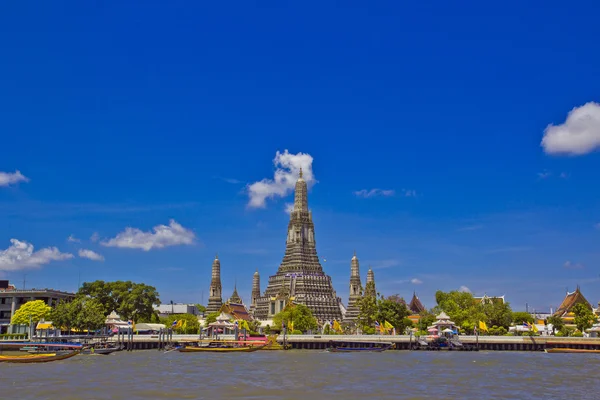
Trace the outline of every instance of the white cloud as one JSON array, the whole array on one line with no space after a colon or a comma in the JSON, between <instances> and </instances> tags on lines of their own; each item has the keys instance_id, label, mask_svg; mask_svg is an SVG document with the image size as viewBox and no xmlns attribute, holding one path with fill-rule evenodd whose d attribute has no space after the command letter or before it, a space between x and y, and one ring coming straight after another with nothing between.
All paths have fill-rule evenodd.
<instances>
[{"instance_id":1,"label":"white cloud","mask_svg":"<svg viewBox=\"0 0 600 400\"><path fill-rule=\"evenodd\" d=\"M413 278L412 280L411 278L411 283L414 284L419 285L417 284L421 284L424 282L419 279L415 278Z\"/></svg>"},{"instance_id":2,"label":"white cloud","mask_svg":"<svg viewBox=\"0 0 600 400\"><path fill-rule=\"evenodd\" d=\"M44 248L34 252L34 246L28 242L11 239L11 246L4 250L0 251L0 270L11 271L27 268L37 268L52 261L58 261L73 258L73 255L68 253L62 253L55 247Z\"/></svg>"},{"instance_id":3,"label":"white cloud","mask_svg":"<svg viewBox=\"0 0 600 400\"><path fill-rule=\"evenodd\" d=\"M560 178L564 179L568 179L570 176L571 175L565 172L561 172L559 176Z\"/></svg>"},{"instance_id":4,"label":"white cloud","mask_svg":"<svg viewBox=\"0 0 600 400\"><path fill-rule=\"evenodd\" d=\"M400 261L393 259L389 259L387 260L383 260L374 262L372 268L373 269L384 269L394 267L400 265Z\"/></svg>"},{"instance_id":5,"label":"white cloud","mask_svg":"<svg viewBox=\"0 0 600 400\"><path fill-rule=\"evenodd\" d=\"M178 245L189 245L194 243L195 235L192 231L185 228L174 220L170 220L169 225L158 225L153 228L153 232L144 232L139 229L128 227L114 238L100 243L104 246L111 247L141 249L148 251L154 248L161 248Z\"/></svg>"},{"instance_id":6,"label":"white cloud","mask_svg":"<svg viewBox=\"0 0 600 400\"><path fill-rule=\"evenodd\" d=\"M395 190L384 190L376 188L374 189L369 189L371 190L364 189L357 191L353 193L358 197L367 198L380 196L387 197L392 196L395 194Z\"/></svg>"},{"instance_id":7,"label":"white cloud","mask_svg":"<svg viewBox=\"0 0 600 400\"><path fill-rule=\"evenodd\" d=\"M86 258L95 261L104 261L104 257L101 255L91 250L84 249L80 249L78 252L79 257L84 258Z\"/></svg>"},{"instance_id":8,"label":"white cloud","mask_svg":"<svg viewBox=\"0 0 600 400\"><path fill-rule=\"evenodd\" d=\"M294 203L287 203L285 204L285 208L284 210L286 214L291 214L294 208Z\"/></svg>"},{"instance_id":9,"label":"white cloud","mask_svg":"<svg viewBox=\"0 0 600 400\"><path fill-rule=\"evenodd\" d=\"M417 197L417 193L415 190L409 189L402 189L403 195L405 197Z\"/></svg>"},{"instance_id":10,"label":"white cloud","mask_svg":"<svg viewBox=\"0 0 600 400\"><path fill-rule=\"evenodd\" d=\"M578 263L574 263L570 261L566 261L563 265L564 268L569 269L583 269L584 267L582 264Z\"/></svg>"},{"instance_id":11,"label":"white cloud","mask_svg":"<svg viewBox=\"0 0 600 400\"><path fill-rule=\"evenodd\" d=\"M282 154L278 150L273 161L276 168L273 179L266 178L248 185L247 190L249 197L249 201L248 206L252 208L262 208L266 207L266 200L270 198L279 197L284 197L294 190L295 184L299 175L300 167L303 172L303 177L309 188L316 182L313 174L312 167L313 158L308 154L302 153L292 154L286 149Z\"/></svg>"},{"instance_id":12,"label":"white cloud","mask_svg":"<svg viewBox=\"0 0 600 400\"><path fill-rule=\"evenodd\" d=\"M582 106L573 108L569 113L565 122L559 125L548 125L544 132L544 136L542 140L541 145L546 153L551 154L561 154L580 155L588 153L600 148L600 104L593 102L589 102Z\"/></svg>"},{"instance_id":13,"label":"white cloud","mask_svg":"<svg viewBox=\"0 0 600 400\"><path fill-rule=\"evenodd\" d=\"M549 171L545 170L542 172L537 173L539 179L545 179L551 177L552 173Z\"/></svg>"},{"instance_id":14,"label":"white cloud","mask_svg":"<svg viewBox=\"0 0 600 400\"><path fill-rule=\"evenodd\" d=\"M94 243L98 241L99 239L99 234L96 232L94 232L90 238L90 241L94 242Z\"/></svg>"},{"instance_id":15,"label":"white cloud","mask_svg":"<svg viewBox=\"0 0 600 400\"><path fill-rule=\"evenodd\" d=\"M0 172L0 187L4 186L8 186L19 182L29 182L29 178L28 178L22 174L18 169L14 173Z\"/></svg>"},{"instance_id":16,"label":"white cloud","mask_svg":"<svg viewBox=\"0 0 600 400\"><path fill-rule=\"evenodd\" d=\"M463 285L464 286L459 286L461 287L457 290L460 292L471 293L471 290L467 287Z\"/></svg>"},{"instance_id":17,"label":"white cloud","mask_svg":"<svg viewBox=\"0 0 600 400\"><path fill-rule=\"evenodd\" d=\"M468 231L472 231L479 230L483 228L483 225L481 224L476 224L478 225L473 225L467 226L457 229L457 231L461 232Z\"/></svg>"},{"instance_id":18,"label":"white cloud","mask_svg":"<svg viewBox=\"0 0 600 400\"><path fill-rule=\"evenodd\" d=\"M73 235L70 235L67 239L68 242L77 243L81 243L81 240L77 238Z\"/></svg>"}]
</instances>

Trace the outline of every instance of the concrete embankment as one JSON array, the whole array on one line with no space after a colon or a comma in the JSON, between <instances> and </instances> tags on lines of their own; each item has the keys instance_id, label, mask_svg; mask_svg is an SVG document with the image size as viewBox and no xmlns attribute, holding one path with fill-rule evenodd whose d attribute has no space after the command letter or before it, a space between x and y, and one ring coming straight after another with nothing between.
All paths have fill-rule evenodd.
<instances>
[{"instance_id":1,"label":"concrete embankment","mask_svg":"<svg viewBox=\"0 0 600 400\"><path fill-rule=\"evenodd\" d=\"M542 351L548 348L567 348L600 350L600 338L555 337L551 336L478 336L457 336L458 341L462 344L464 349L488 351ZM293 349L322 350L326 349L331 341L341 341L350 343L350 346L363 347L360 343L379 342L394 342L396 350L409 350L419 347L415 337L404 335L286 335L285 340L286 347ZM132 350L155 349L162 349L167 344L175 344L199 340L197 335L173 335L165 341L154 335L134 335L128 340L119 342L123 347ZM223 335L218 338L224 340L234 340L233 335ZM279 344L284 344L284 337L281 335L276 338ZM453 350L461 350L461 347L453 347ZM117 343L116 336L110 340ZM425 349L424 345L419 348Z\"/></svg>"}]
</instances>

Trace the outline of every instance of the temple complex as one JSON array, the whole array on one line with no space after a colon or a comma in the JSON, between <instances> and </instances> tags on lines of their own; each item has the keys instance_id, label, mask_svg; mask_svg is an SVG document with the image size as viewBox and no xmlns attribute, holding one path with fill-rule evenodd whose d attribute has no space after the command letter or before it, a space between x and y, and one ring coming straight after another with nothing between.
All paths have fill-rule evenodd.
<instances>
[{"instance_id":1,"label":"temple complex","mask_svg":"<svg viewBox=\"0 0 600 400\"><path fill-rule=\"evenodd\" d=\"M574 314L571 309L577 304L583 304L593 311L593 308L587 299L583 295L580 290L579 286L577 286L576 290L572 292L567 292L565 297L558 309L554 312L553 316L557 316L563 319L566 325L570 326L574 326Z\"/></svg>"},{"instance_id":2,"label":"temple complex","mask_svg":"<svg viewBox=\"0 0 600 400\"><path fill-rule=\"evenodd\" d=\"M351 261L350 287L349 296L348 307L345 314L344 319L346 321L352 321L356 320L359 314L359 310L357 305L357 301L359 300L362 295L362 287L359 268L359 261L356 255L355 251Z\"/></svg>"},{"instance_id":3,"label":"temple complex","mask_svg":"<svg viewBox=\"0 0 600 400\"><path fill-rule=\"evenodd\" d=\"M294 207L291 212L288 227L285 254L276 274L270 277L264 295L257 299L254 314L257 319L266 320L283 310L288 302L303 304L310 308L314 316L319 322L338 320L342 320L342 311L331 281L331 277L325 274L319 260L317 253L312 213L308 210L307 183L303 178L301 169L295 187Z\"/></svg>"},{"instance_id":4,"label":"temple complex","mask_svg":"<svg viewBox=\"0 0 600 400\"><path fill-rule=\"evenodd\" d=\"M220 273L220 262L217 255L216 255L212 265L212 277L210 286L209 291L209 297L208 304L206 308L206 313L208 314L216 312L220 312L219 311L222 305L222 289Z\"/></svg>"},{"instance_id":5,"label":"temple complex","mask_svg":"<svg viewBox=\"0 0 600 400\"><path fill-rule=\"evenodd\" d=\"M251 295L251 299L250 312L253 314L256 307L257 301L260 297L260 278L258 270L257 269L253 276L252 290Z\"/></svg>"},{"instance_id":6,"label":"temple complex","mask_svg":"<svg viewBox=\"0 0 600 400\"><path fill-rule=\"evenodd\" d=\"M413 296L408 306L408 309L414 314L419 314L427 309L425 309L425 308L416 294L416 292L413 292Z\"/></svg>"},{"instance_id":7,"label":"temple complex","mask_svg":"<svg viewBox=\"0 0 600 400\"><path fill-rule=\"evenodd\" d=\"M243 302L237 291L237 284L234 285L234 290L231 296L228 300L227 303L242 304L243 304Z\"/></svg>"}]
</instances>

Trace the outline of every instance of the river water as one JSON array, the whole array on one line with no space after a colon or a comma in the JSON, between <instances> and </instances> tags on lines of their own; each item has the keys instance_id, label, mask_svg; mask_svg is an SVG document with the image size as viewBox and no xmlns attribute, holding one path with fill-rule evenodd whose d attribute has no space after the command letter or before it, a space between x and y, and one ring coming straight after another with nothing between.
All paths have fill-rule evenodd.
<instances>
[{"instance_id":1,"label":"river water","mask_svg":"<svg viewBox=\"0 0 600 400\"><path fill-rule=\"evenodd\" d=\"M145 399L363 399L368 398L393 399L600 399L600 354L553 354L526 352L425 352L389 351L382 353L343 354L314 351L263 351L233 354L160 352L148 350L133 352L121 352L108 355L80 355L67 360L43 364L0 364L0 399Z\"/></svg>"}]
</instances>

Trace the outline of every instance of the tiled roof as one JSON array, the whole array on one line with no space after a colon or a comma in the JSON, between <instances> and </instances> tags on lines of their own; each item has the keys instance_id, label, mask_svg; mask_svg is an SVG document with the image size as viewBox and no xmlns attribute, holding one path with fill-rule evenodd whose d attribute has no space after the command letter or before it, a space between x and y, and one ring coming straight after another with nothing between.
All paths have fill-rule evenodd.
<instances>
[{"instance_id":1,"label":"tiled roof","mask_svg":"<svg viewBox=\"0 0 600 400\"><path fill-rule=\"evenodd\" d=\"M575 291L567 294L563 301L554 314L554 316L562 317L569 313L573 307L577 304L583 304L592 309L591 305L583 295L578 286Z\"/></svg>"},{"instance_id":2,"label":"tiled roof","mask_svg":"<svg viewBox=\"0 0 600 400\"><path fill-rule=\"evenodd\" d=\"M252 318L245 306L246 305L234 303L226 303L221 307L221 311L231 315L236 319L248 320L252 320Z\"/></svg>"},{"instance_id":3,"label":"tiled roof","mask_svg":"<svg viewBox=\"0 0 600 400\"><path fill-rule=\"evenodd\" d=\"M418 314L426 310L425 309L425 308L416 295L416 293L413 293L413 296L408 306L408 307L413 313Z\"/></svg>"}]
</instances>

